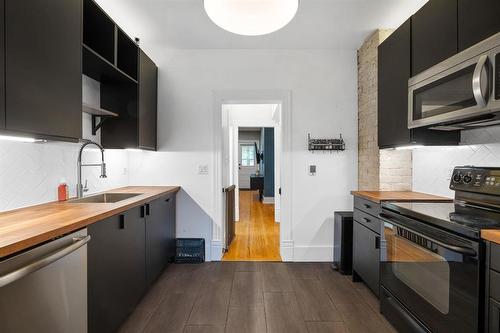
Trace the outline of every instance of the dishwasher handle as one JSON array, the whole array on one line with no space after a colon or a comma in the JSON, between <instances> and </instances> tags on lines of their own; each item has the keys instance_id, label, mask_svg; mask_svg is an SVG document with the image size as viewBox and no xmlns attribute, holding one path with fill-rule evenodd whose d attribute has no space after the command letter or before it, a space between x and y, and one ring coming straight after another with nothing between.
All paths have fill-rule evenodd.
<instances>
[{"instance_id":1,"label":"dishwasher handle","mask_svg":"<svg viewBox=\"0 0 500 333\"><path fill-rule=\"evenodd\" d=\"M1 276L0 277L0 288L10 284L26 276L43 268L68 255L85 245L90 241L91 237L89 234L88 236L76 237L72 238L71 244L61 249L33 262L26 265L18 269Z\"/></svg>"}]
</instances>

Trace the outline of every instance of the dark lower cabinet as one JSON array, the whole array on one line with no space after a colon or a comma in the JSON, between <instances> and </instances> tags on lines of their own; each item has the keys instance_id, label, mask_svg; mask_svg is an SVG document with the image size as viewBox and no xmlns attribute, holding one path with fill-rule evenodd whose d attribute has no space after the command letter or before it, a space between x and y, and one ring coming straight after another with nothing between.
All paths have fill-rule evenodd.
<instances>
[{"instance_id":1,"label":"dark lower cabinet","mask_svg":"<svg viewBox=\"0 0 500 333\"><path fill-rule=\"evenodd\" d=\"M105 332L115 332L126 318L132 312L144 293L146 286L146 282L144 270L145 264L145 229L140 207L136 207L118 216L114 216L89 226L88 231L92 238L88 247L88 331L98 333Z\"/></svg>"},{"instance_id":2,"label":"dark lower cabinet","mask_svg":"<svg viewBox=\"0 0 500 333\"><path fill-rule=\"evenodd\" d=\"M146 205L146 275L147 283L150 285L158 278L169 262L171 262L175 254L175 196L170 196L157 199Z\"/></svg>"},{"instance_id":3,"label":"dark lower cabinet","mask_svg":"<svg viewBox=\"0 0 500 333\"><path fill-rule=\"evenodd\" d=\"M354 221L353 226L353 276L355 280L359 278L378 296L379 294L379 270L380 248L380 236L357 221Z\"/></svg>"},{"instance_id":4,"label":"dark lower cabinet","mask_svg":"<svg viewBox=\"0 0 500 333\"><path fill-rule=\"evenodd\" d=\"M489 317L488 332L492 333L496 333L500 332L500 303L494 300L495 299L490 299L489 302Z\"/></svg>"},{"instance_id":5,"label":"dark lower cabinet","mask_svg":"<svg viewBox=\"0 0 500 333\"><path fill-rule=\"evenodd\" d=\"M82 124L82 66L81 35L82 5L81 0L5 0L5 31L1 36L5 36L5 56L6 128L9 130L30 133L35 135L75 139L81 138Z\"/></svg>"},{"instance_id":6,"label":"dark lower cabinet","mask_svg":"<svg viewBox=\"0 0 500 333\"><path fill-rule=\"evenodd\" d=\"M459 51L464 50L489 37L499 32L500 32L500 1L496 0L458 0L458 45Z\"/></svg>"},{"instance_id":7,"label":"dark lower cabinet","mask_svg":"<svg viewBox=\"0 0 500 333\"><path fill-rule=\"evenodd\" d=\"M156 150L157 148L157 75L158 70L157 67L151 59L141 50L139 56L140 63L139 68L139 149Z\"/></svg>"},{"instance_id":8,"label":"dark lower cabinet","mask_svg":"<svg viewBox=\"0 0 500 333\"><path fill-rule=\"evenodd\" d=\"M150 286L162 272L175 254L175 194L168 194L144 205L132 208L123 213L93 224L88 227L88 233L92 237L88 247L88 331L91 333L116 332L133 311Z\"/></svg>"},{"instance_id":9,"label":"dark lower cabinet","mask_svg":"<svg viewBox=\"0 0 500 333\"><path fill-rule=\"evenodd\" d=\"M412 76L417 74L444 60L457 53L458 48L457 43L457 0L431 0L416 13L411 17L412 31Z\"/></svg>"}]
</instances>

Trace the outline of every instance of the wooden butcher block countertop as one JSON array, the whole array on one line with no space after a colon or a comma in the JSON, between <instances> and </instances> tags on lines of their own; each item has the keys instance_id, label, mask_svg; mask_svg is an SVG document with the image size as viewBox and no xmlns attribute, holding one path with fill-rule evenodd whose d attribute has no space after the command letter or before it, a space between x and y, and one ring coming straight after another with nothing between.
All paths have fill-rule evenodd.
<instances>
[{"instance_id":1,"label":"wooden butcher block countertop","mask_svg":"<svg viewBox=\"0 0 500 333\"><path fill-rule=\"evenodd\" d=\"M406 191L351 191L352 195L364 198L369 200L375 202L379 203L383 201L401 201L399 202L408 201L426 201L449 202L453 200L453 199L422 193L418 192Z\"/></svg>"},{"instance_id":2,"label":"wooden butcher block countertop","mask_svg":"<svg viewBox=\"0 0 500 333\"><path fill-rule=\"evenodd\" d=\"M483 229L485 230L481 230L481 238L495 243L500 244L500 230L490 229Z\"/></svg>"},{"instance_id":3,"label":"wooden butcher block countertop","mask_svg":"<svg viewBox=\"0 0 500 333\"><path fill-rule=\"evenodd\" d=\"M74 203L70 201L62 202L53 202L0 213L0 258L7 256L68 233L72 232L96 222L125 211L133 207L139 206L169 193L177 193L181 188L177 186L131 186L108 191L103 193L142 193L138 195L115 203Z\"/></svg>"}]
</instances>

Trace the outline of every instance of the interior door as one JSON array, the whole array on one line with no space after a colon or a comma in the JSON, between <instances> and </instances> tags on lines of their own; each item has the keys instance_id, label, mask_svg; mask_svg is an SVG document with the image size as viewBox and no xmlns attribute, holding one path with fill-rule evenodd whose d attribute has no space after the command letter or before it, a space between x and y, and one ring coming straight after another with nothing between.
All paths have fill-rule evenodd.
<instances>
[{"instance_id":1,"label":"interior door","mask_svg":"<svg viewBox=\"0 0 500 333\"><path fill-rule=\"evenodd\" d=\"M240 141L239 144L239 189L250 189L250 176L256 173L258 169L258 165L256 159L255 145L255 141ZM257 141L257 147L259 144Z\"/></svg>"}]
</instances>

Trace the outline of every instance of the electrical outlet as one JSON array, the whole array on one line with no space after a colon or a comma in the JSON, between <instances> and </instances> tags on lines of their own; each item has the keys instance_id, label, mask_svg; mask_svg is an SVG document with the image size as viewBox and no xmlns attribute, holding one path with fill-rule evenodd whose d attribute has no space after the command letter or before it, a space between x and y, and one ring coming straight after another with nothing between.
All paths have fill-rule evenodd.
<instances>
[{"instance_id":1,"label":"electrical outlet","mask_svg":"<svg viewBox=\"0 0 500 333\"><path fill-rule=\"evenodd\" d=\"M208 165L199 165L198 170L198 174L201 175L208 175Z\"/></svg>"}]
</instances>

